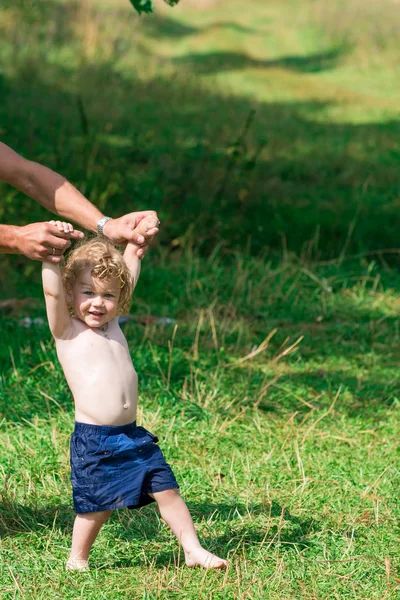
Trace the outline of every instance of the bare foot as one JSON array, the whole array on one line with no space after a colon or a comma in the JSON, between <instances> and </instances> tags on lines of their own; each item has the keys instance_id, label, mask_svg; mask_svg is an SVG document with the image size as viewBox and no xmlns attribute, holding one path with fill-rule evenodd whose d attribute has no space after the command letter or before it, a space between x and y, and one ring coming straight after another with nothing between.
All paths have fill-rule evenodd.
<instances>
[{"instance_id":1,"label":"bare foot","mask_svg":"<svg viewBox=\"0 0 400 600\"><path fill-rule=\"evenodd\" d=\"M73 559L69 558L66 565L66 570L71 571L88 571L89 569L89 565L87 560L79 559Z\"/></svg>"},{"instance_id":2,"label":"bare foot","mask_svg":"<svg viewBox=\"0 0 400 600\"><path fill-rule=\"evenodd\" d=\"M228 567L228 562L225 560L220 558L201 547L185 552L185 562L188 567L192 568L198 565L208 569L222 569Z\"/></svg>"}]
</instances>

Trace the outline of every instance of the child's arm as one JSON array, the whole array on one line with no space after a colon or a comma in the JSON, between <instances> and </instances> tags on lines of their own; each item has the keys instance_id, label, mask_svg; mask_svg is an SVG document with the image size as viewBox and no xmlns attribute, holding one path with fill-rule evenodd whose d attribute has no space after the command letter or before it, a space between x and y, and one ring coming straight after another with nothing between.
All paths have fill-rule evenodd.
<instances>
[{"instance_id":1,"label":"child's arm","mask_svg":"<svg viewBox=\"0 0 400 600\"><path fill-rule=\"evenodd\" d=\"M141 260L138 256L137 253L139 246L135 244L128 243L126 247L124 252L123 257L129 269L133 279L133 289L135 288L140 274L141 266Z\"/></svg>"},{"instance_id":2,"label":"child's arm","mask_svg":"<svg viewBox=\"0 0 400 600\"><path fill-rule=\"evenodd\" d=\"M42 264L42 280L46 306L47 316L50 330L54 338L62 338L71 322L69 311L64 288L60 265L45 260ZM69 223L50 221L60 230L66 233L74 231L73 226Z\"/></svg>"},{"instance_id":3,"label":"child's arm","mask_svg":"<svg viewBox=\"0 0 400 600\"><path fill-rule=\"evenodd\" d=\"M131 273L134 283L134 288L136 285L140 274L141 264L141 260L137 253L141 246L132 243L128 243L123 256L126 263ZM138 225L137 232L145 237L148 235L155 235L158 231L158 226L159 222L156 216L151 215L142 220Z\"/></svg>"},{"instance_id":4,"label":"child's arm","mask_svg":"<svg viewBox=\"0 0 400 600\"><path fill-rule=\"evenodd\" d=\"M61 272L59 264L43 261L42 266L42 280L46 306L47 317L50 330L54 338L61 338L63 337L71 322L63 284Z\"/></svg>"}]
</instances>

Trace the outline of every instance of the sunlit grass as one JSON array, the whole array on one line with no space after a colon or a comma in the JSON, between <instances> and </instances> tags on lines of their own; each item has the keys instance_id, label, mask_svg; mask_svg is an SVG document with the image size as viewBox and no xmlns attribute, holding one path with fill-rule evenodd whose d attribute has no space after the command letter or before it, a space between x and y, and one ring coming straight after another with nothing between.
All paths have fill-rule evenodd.
<instances>
[{"instance_id":1,"label":"sunlit grass","mask_svg":"<svg viewBox=\"0 0 400 600\"><path fill-rule=\"evenodd\" d=\"M90 573L77 576L64 572L74 514L71 507L68 445L73 423L72 402L46 325L39 281L40 267L20 257L1 257L2 297L27 300L1 307L1 409L0 598L149 600L174 598L239 600L337 599L394 600L399 597L398 520L400 370L398 244L398 68L394 59L398 16L393 2L262 2L216 1L184 0L172 10L159 1L155 16L137 19L128 0L7 2L0 8L0 134L3 142L64 174L109 215L146 207L158 209L162 222L159 244L148 253L125 332L140 380L139 422L157 433L166 456L172 464L205 546L231 560L227 574L186 570L178 546L153 508L114 514L94 546ZM14 223L48 219L48 214L6 186L1 186L0 220ZM23 317L40 319L26 328Z\"/></svg>"},{"instance_id":2,"label":"sunlit grass","mask_svg":"<svg viewBox=\"0 0 400 600\"><path fill-rule=\"evenodd\" d=\"M70 503L68 440L73 424L72 404L46 327L23 330L15 318L5 322L2 333L3 347L1 463L4 483L0 519L2 534L2 594L6 599L15 593L36 598L72 598L84 593L86 598L199 598L395 598L398 580L398 466L397 462L399 343L396 297L379 279L376 265L354 261L324 266L288 260L278 263L238 256L227 263L218 252L207 262L192 253L181 255L178 262L165 255L148 258L132 312L134 318L124 326L140 380L141 400L138 419L159 436L164 452L173 465L205 546L231 559L228 574L187 571L176 543L151 506L137 513L118 512L106 526L94 548L91 574L75 576L63 572L74 518ZM169 266L170 295L162 282L165 261ZM176 325L155 324L151 316L175 319ZM152 309L147 303L151 281ZM147 325L140 307L147 308Z\"/></svg>"},{"instance_id":3,"label":"sunlit grass","mask_svg":"<svg viewBox=\"0 0 400 600\"><path fill-rule=\"evenodd\" d=\"M325 2L252 2L248 11L238 2L211 2L204 11L198 2L183 2L172 9L159 2L155 15L138 18L128 1L67 3L51 1L32 5L6 2L1 26L6 42L0 46L1 89L0 124L3 142L63 173L106 212L115 215L124 207L158 209L164 225L161 237L163 244L179 243L191 236L196 245L202 244L204 251L222 241L229 247L259 253L268 248L280 249L283 243L295 253L318 237L318 255L335 259L343 253L397 247L398 213L398 80L390 32L398 16L389 0L383 2L375 28L370 21L371 5L354 1L338 6ZM0 215L4 222L45 218L45 212L27 203L3 185L0 190L4 200ZM385 32L385 44L380 44L377 30Z\"/></svg>"}]
</instances>

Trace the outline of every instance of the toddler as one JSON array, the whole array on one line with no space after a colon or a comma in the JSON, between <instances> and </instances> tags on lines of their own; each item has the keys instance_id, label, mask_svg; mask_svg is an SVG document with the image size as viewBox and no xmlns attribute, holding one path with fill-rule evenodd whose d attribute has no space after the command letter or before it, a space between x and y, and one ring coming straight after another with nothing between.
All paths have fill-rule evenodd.
<instances>
[{"instance_id":1,"label":"toddler","mask_svg":"<svg viewBox=\"0 0 400 600\"><path fill-rule=\"evenodd\" d=\"M134 509L156 501L161 515L182 545L188 567L199 565L208 568L226 568L227 562L204 549L198 540L190 513L178 490L178 484L157 443L157 437L136 423L137 395L137 375L133 366L126 340L118 324L118 316L128 311L132 293L139 277L141 260L137 257L138 246L129 243L123 255L105 238L100 237L81 244L70 253L62 272L58 264L44 261L42 269L43 286L49 327L55 340L58 357L74 399L76 422L70 445L71 478L76 516L73 529L71 550L67 565L68 570L87 569L90 550L102 526L108 519L114 509L126 507ZM142 234L157 228L158 220L151 216L142 220L138 229ZM71 224L52 220L62 232L74 232Z\"/></svg>"}]
</instances>

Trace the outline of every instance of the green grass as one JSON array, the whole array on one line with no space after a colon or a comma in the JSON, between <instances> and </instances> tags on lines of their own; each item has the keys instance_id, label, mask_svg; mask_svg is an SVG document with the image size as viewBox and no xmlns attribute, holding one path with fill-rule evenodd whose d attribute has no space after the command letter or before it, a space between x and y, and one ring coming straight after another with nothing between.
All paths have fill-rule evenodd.
<instances>
[{"instance_id":1,"label":"green grass","mask_svg":"<svg viewBox=\"0 0 400 600\"><path fill-rule=\"evenodd\" d=\"M0 47L0 127L2 139L22 152L62 172L108 213L117 214L120 206L155 207L163 219L162 244L182 243L189 237L205 251L221 242L240 251L249 248L253 254L282 247L282 239L290 250L297 252L317 236L319 241L315 256L334 259L345 249L351 253L396 247L399 223L398 142L399 130L398 113L399 73L392 42L393 4L390 0L383 1L375 28L371 27L370 10L354 0L349 7L333 9L328 2L251 2L252 8L244 11L241 2L214 2L208 10L199 10L193 1L170 8L161 3L156 14L138 18L127 0L67 3L51 0L38 4L10 3L2 10L1 35L8 41ZM4 200L0 216L4 222L45 217L45 213L2 185L0 192ZM386 43L380 48L378 33L383 31Z\"/></svg>"},{"instance_id":2,"label":"green grass","mask_svg":"<svg viewBox=\"0 0 400 600\"><path fill-rule=\"evenodd\" d=\"M131 515L127 510L114 515L94 546L91 574L71 575L64 572L73 519L70 503L68 440L73 424L72 404L46 327L23 329L15 318L7 321L2 332L3 371L1 393L3 417L0 458L4 483L0 516L1 536L1 589L3 598L102 598L396 598L400 594L398 572L398 458L398 363L400 356L397 294L380 281L377 266L357 263L320 267L287 261L273 266L259 259L234 258L229 265L217 255L207 262L195 256L160 255L145 266L133 312L137 316L149 312L148 295L152 295L151 314L173 316L179 327L147 324L131 321L125 327L141 386L139 420L156 433L169 460L173 465L205 546L231 559L231 567L227 574L185 570L177 545L151 506Z\"/></svg>"},{"instance_id":3,"label":"green grass","mask_svg":"<svg viewBox=\"0 0 400 600\"><path fill-rule=\"evenodd\" d=\"M169 600L174 598L231 600L300 599L395 600L400 597L399 552L399 375L400 341L398 253L398 67L396 63L397 15L391 2L363 3L294 2L229 2L217 0L201 11L198 0L184 0L172 10L158 3L156 15L137 19L128 0L71 2L51 0L39 3L3 2L0 21L0 137L19 151L62 172L108 214L118 215L130 208L157 208L163 224L159 242L146 258L132 309L133 318L124 326L140 382L139 422L155 432L175 471L205 547L231 560L227 574L186 570L177 545L151 505L138 512L121 511L113 515L94 546L90 573L77 575L64 572L74 517L71 504L68 447L74 409L46 325L22 326L23 316L45 318L39 282L40 266L21 257L1 257L2 298L29 298L26 304L2 312L0 401L1 411L0 595L2 599ZM48 218L44 210L2 185L1 221L19 223ZM157 317L173 318L178 327L155 322Z\"/></svg>"}]
</instances>

